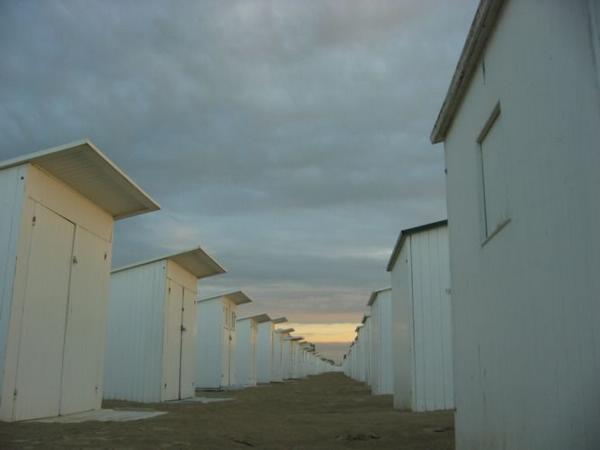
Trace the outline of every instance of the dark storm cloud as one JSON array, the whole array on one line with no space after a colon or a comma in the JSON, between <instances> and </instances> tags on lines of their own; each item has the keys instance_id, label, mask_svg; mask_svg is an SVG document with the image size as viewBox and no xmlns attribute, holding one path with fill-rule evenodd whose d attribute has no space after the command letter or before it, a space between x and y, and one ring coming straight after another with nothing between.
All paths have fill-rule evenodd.
<instances>
[{"instance_id":1,"label":"dark storm cloud","mask_svg":"<svg viewBox=\"0 0 600 450\"><path fill-rule=\"evenodd\" d=\"M370 290L390 284L384 266L400 228L445 217L442 151L429 146L428 134L444 94L475 6L475 0L448 1L225 1L211 2L181 1L24 1L0 2L0 157L5 158L88 136L164 206L161 212L124 221L117 226L115 264L203 243L232 273L203 283L206 294L230 288L245 287L266 310L283 312L296 320L357 321Z\"/></svg>"}]
</instances>

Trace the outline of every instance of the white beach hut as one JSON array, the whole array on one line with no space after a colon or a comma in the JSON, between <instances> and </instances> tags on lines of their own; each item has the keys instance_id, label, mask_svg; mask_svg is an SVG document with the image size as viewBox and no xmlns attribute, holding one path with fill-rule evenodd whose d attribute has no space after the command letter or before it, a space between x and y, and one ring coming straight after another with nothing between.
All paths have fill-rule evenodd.
<instances>
[{"instance_id":1,"label":"white beach hut","mask_svg":"<svg viewBox=\"0 0 600 450\"><path fill-rule=\"evenodd\" d=\"M237 320L237 341L235 349L235 360L236 384L240 386L255 386L257 383L257 346L258 328L260 324L270 324L270 317L266 314L261 314Z\"/></svg>"},{"instance_id":2,"label":"white beach hut","mask_svg":"<svg viewBox=\"0 0 600 450\"><path fill-rule=\"evenodd\" d=\"M450 409L454 407L453 390L452 330L450 296L450 283L447 222L445 220L403 230L400 235L388 265L392 283L392 309L394 337L394 358L395 370L394 407L422 411Z\"/></svg>"},{"instance_id":3,"label":"white beach hut","mask_svg":"<svg viewBox=\"0 0 600 450\"><path fill-rule=\"evenodd\" d=\"M273 337L274 325L270 318L268 320L257 324L256 345L256 377L257 383L271 383L272 372L274 345Z\"/></svg>"},{"instance_id":4,"label":"white beach hut","mask_svg":"<svg viewBox=\"0 0 600 450\"><path fill-rule=\"evenodd\" d=\"M85 140L6 161L0 163L0 420L11 421L60 415L100 408L102 397L102 381L107 303L114 220L159 209L158 205L98 150L90 141Z\"/></svg>"},{"instance_id":5,"label":"white beach hut","mask_svg":"<svg viewBox=\"0 0 600 450\"><path fill-rule=\"evenodd\" d=\"M352 353L352 362L351 366L350 377L358 381L361 381L362 364L362 360L361 347L359 340L359 334L360 328L364 325L360 324L355 329L356 335L351 347Z\"/></svg>"},{"instance_id":6,"label":"white beach hut","mask_svg":"<svg viewBox=\"0 0 600 450\"><path fill-rule=\"evenodd\" d=\"M370 310L372 328L371 335L371 385L372 393L376 395L387 394L393 394L393 370L394 372L392 342L393 338L392 327L392 296L391 288L373 292L368 303Z\"/></svg>"},{"instance_id":7,"label":"white beach hut","mask_svg":"<svg viewBox=\"0 0 600 450\"><path fill-rule=\"evenodd\" d=\"M298 337L287 335L283 338L284 342L283 350L284 370L284 379L292 379L296 377L296 368L297 362L296 358L298 344L297 346L298 341L302 340L302 337Z\"/></svg>"},{"instance_id":8,"label":"white beach hut","mask_svg":"<svg viewBox=\"0 0 600 450\"><path fill-rule=\"evenodd\" d=\"M223 268L200 248L189 250L116 269L112 272L108 319L107 345L104 384L104 398L145 402L155 402L193 397L194 393L197 348L196 323L197 280L226 272Z\"/></svg>"},{"instance_id":9,"label":"white beach hut","mask_svg":"<svg viewBox=\"0 0 600 450\"><path fill-rule=\"evenodd\" d=\"M270 378L271 382L279 382L283 381L282 368L282 334L279 329L273 328L277 325L287 322L287 318L283 317L280 317L272 320L273 325L272 332L272 345L271 368L271 373Z\"/></svg>"},{"instance_id":10,"label":"white beach hut","mask_svg":"<svg viewBox=\"0 0 600 450\"><path fill-rule=\"evenodd\" d=\"M359 338L361 342L360 349L361 347L362 367L362 371L361 380L370 386L371 384L372 353L371 340L371 321L369 315L365 314L362 319L362 326L359 331Z\"/></svg>"},{"instance_id":11,"label":"white beach hut","mask_svg":"<svg viewBox=\"0 0 600 450\"><path fill-rule=\"evenodd\" d=\"M196 371L196 388L215 389L236 385L235 374L235 362L234 358L236 342L236 332L237 310L238 306L251 302L250 298L240 291L230 293L197 301L197 348Z\"/></svg>"},{"instance_id":12,"label":"white beach hut","mask_svg":"<svg viewBox=\"0 0 600 450\"><path fill-rule=\"evenodd\" d=\"M435 143L443 142L447 172L447 207L449 223L454 335L456 418L456 448L493 450L536 449L600 449L600 331L600 234L600 209L598 205L600 174L600 3L596 0L547 0L543 1L489 0L480 3L430 139Z\"/></svg>"},{"instance_id":13,"label":"white beach hut","mask_svg":"<svg viewBox=\"0 0 600 450\"><path fill-rule=\"evenodd\" d=\"M289 339L291 338L290 333L295 332L294 328L283 329L277 330L280 336L281 346L281 364L282 380L288 379L290 378L291 362L291 343Z\"/></svg>"}]
</instances>

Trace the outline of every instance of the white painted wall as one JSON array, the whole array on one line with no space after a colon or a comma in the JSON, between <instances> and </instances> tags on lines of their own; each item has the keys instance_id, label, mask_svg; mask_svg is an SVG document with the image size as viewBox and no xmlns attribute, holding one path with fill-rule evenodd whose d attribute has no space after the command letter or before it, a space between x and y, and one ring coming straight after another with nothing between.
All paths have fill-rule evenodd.
<instances>
[{"instance_id":1,"label":"white painted wall","mask_svg":"<svg viewBox=\"0 0 600 450\"><path fill-rule=\"evenodd\" d=\"M289 336L284 335L283 340L282 352L283 370L283 376L284 380L293 378L293 348L292 344L293 342L289 340Z\"/></svg>"},{"instance_id":2,"label":"white painted wall","mask_svg":"<svg viewBox=\"0 0 600 450\"><path fill-rule=\"evenodd\" d=\"M222 358L228 357L224 353L224 346L223 341L224 335L223 331L224 323L223 300L220 298L205 301L201 301L196 304L197 320L197 347L196 370L196 386L200 388L221 388L222 368Z\"/></svg>"},{"instance_id":3,"label":"white painted wall","mask_svg":"<svg viewBox=\"0 0 600 450\"><path fill-rule=\"evenodd\" d=\"M600 102L597 52L598 48L598 15L590 17L588 6L598 10L598 2L549 0L543 2L508 1L445 142L450 240L456 370L456 437L458 449L600 449L600 411L598 397L600 390L599 276L600 260L598 194L600 190ZM497 102L502 105L499 126L502 168L506 180L507 216L511 221L488 242L484 242L481 200L481 176L476 138Z\"/></svg>"},{"instance_id":4,"label":"white painted wall","mask_svg":"<svg viewBox=\"0 0 600 450\"><path fill-rule=\"evenodd\" d=\"M107 339L104 380L104 398L148 402L160 402L162 390L162 374L165 304L166 261L163 260L111 275L110 299L108 308Z\"/></svg>"},{"instance_id":5,"label":"white painted wall","mask_svg":"<svg viewBox=\"0 0 600 450\"><path fill-rule=\"evenodd\" d=\"M153 402L180 399L194 396L196 341L196 313L195 302L197 278L171 260L162 260L112 273L109 307L106 358L104 377L105 389L104 398L145 402Z\"/></svg>"},{"instance_id":6,"label":"white painted wall","mask_svg":"<svg viewBox=\"0 0 600 450\"><path fill-rule=\"evenodd\" d=\"M257 384L256 367L256 351L257 329L257 324L255 320L251 318L237 320L236 328L237 327L236 333L235 362L236 384L243 386L253 386Z\"/></svg>"},{"instance_id":7,"label":"white painted wall","mask_svg":"<svg viewBox=\"0 0 600 450\"><path fill-rule=\"evenodd\" d=\"M371 306L372 336L372 343L371 347L372 359L372 384L371 382L372 393L376 395L393 394L393 375L392 326L392 299L391 290L379 292L375 300Z\"/></svg>"},{"instance_id":8,"label":"white painted wall","mask_svg":"<svg viewBox=\"0 0 600 450\"><path fill-rule=\"evenodd\" d=\"M274 324L270 321L257 324L257 332L256 361L257 383L270 383L273 375L273 361L274 349L275 349L273 337L274 331Z\"/></svg>"},{"instance_id":9,"label":"white painted wall","mask_svg":"<svg viewBox=\"0 0 600 450\"><path fill-rule=\"evenodd\" d=\"M282 333L279 333L274 330L272 336L273 345L272 364L272 374L271 378L273 382L279 382L283 381L283 337Z\"/></svg>"},{"instance_id":10,"label":"white painted wall","mask_svg":"<svg viewBox=\"0 0 600 450\"><path fill-rule=\"evenodd\" d=\"M214 389L236 385L235 374L236 323L237 305L225 297L220 297L212 299L202 300L196 303L197 311L197 347L196 370L196 387L210 389Z\"/></svg>"},{"instance_id":11,"label":"white painted wall","mask_svg":"<svg viewBox=\"0 0 600 450\"><path fill-rule=\"evenodd\" d=\"M392 293L392 309L394 336L394 404L395 408L422 411L450 409L454 407L453 392L452 337L448 243L448 233L446 225L409 234L391 271Z\"/></svg>"},{"instance_id":12,"label":"white painted wall","mask_svg":"<svg viewBox=\"0 0 600 450\"><path fill-rule=\"evenodd\" d=\"M0 387L0 419L10 421L52 416L100 408L101 403L108 280L111 257L113 219L109 214L61 181L32 165L26 164L17 168L1 171L2 210L0 248L0 263L2 284L0 302L0 334L2 377Z\"/></svg>"},{"instance_id":13,"label":"white painted wall","mask_svg":"<svg viewBox=\"0 0 600 450\"><path fill-rule=\"evenodd\" d=\"M25 181L20 179L25 175L25 167L21 166L0 171L0 228L0 387L3 385L4 367L13 289L13 285L22 215L22 208L25 190ZM0 388L0 403L2 393Z\"/></svg>"}]
</instances>

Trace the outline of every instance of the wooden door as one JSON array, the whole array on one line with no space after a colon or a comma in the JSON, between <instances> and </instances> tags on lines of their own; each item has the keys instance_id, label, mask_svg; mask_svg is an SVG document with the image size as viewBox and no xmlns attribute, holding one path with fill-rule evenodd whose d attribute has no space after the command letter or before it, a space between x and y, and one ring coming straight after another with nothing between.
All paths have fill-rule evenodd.
<instances>
[{"instance_id":1,"label":"wooden door","mask_svg":"<svg viewBox=\"0 0 600 450\"><path fill-rule=\"evenodd\" d=\"M67 305L69 290L69 276L71 269L75 225L71 222L36 202L34 209L34 216L30 219L32 227L27 267L27 280L20 331L13 419L18 420L54 416L59 414L61 379Z\"/></svg>"},{"instance_id":2,"label":"wooden door","mask_svg":"<svg viewBox=\"0 0 600 450\"><path fill-rule=\"evenodd\" d=\"M180 392L180 385L182 338L182 333L181 329L182 323L183 293L184 291L181 285L170 279L168 279L165 326L164 342L163 369L164 379L162 400L174 400L179 398Z\"/></svg>"},{"instance_id":3,"label":"wooden door","mask_svg":"<svg viewBox=\"0 0 600 450\"><path fill-rule=\"evenodd\" d=\"M236 385L235 368L235 357L236 335L236 316L235 312L232 307L230 313L230 318L231 326L229 330L228 349L228 385Z\"/></svg>"},{"instance_id":4,"label":"wooden door","mask_svg":"<svg viewBox=\"0 0 600 450\"><path fill-rule=\"evenodd\" d=\"M222 317L221 340L221 375L220 386L229 386L230 351L230 341L229 318L229 307L226 302L222 307L223 314Z\"/></svg>"},{"instance_id":5,"label":"wooden door","mask_svg":"<svg viewBox=\"0 0 600 450\"><path fill-rule=\"evenodd\" d=\"M60 415L100 408L102 397L102 383L109 275L110 269L110 244L79 225L76 230L71 272L71 276L66 326L66 332L62 378Z\"/></svg>"},{"instance_id":6,"label":"wooden door","mask_svg":"<svg viewBox=\"0 0 600 450\"><path fill-rule=\"evenodd\" d=\"M181 329L181 351L180 374L180 387L179 398L187 398L195 396L194 390L195 370L196 344L196 318L195 293L188 289L183 288L183 301Z\"/></svg>"}]
</instances>

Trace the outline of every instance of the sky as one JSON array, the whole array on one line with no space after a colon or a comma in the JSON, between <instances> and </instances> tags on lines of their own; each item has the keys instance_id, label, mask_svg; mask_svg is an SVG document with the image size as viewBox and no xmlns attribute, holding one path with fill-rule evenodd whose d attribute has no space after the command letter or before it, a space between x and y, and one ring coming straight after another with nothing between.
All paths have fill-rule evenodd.
<instances>
[{"instance_id":1,"label":"sky","mask_svg":"<svg viewBox=\"0 0 600 450\"><path fill-rule=\"evenodd\" d=\"M339 360L363 315L370 292L390 285L385 266L401 229L446 218L443 151L428 140L477 5L477 0L283 0L173 1L143 0L63 1L3 0L0 6L0 160L87 137L161 204L162 211L120 221L115 226L113 265L117 266L200 245L228 270L228 274L199 281L201 298L241 288L255 301L238 315L266 312L274 317L283 315L324 354Z\"/></svg>"}]
</instances>

